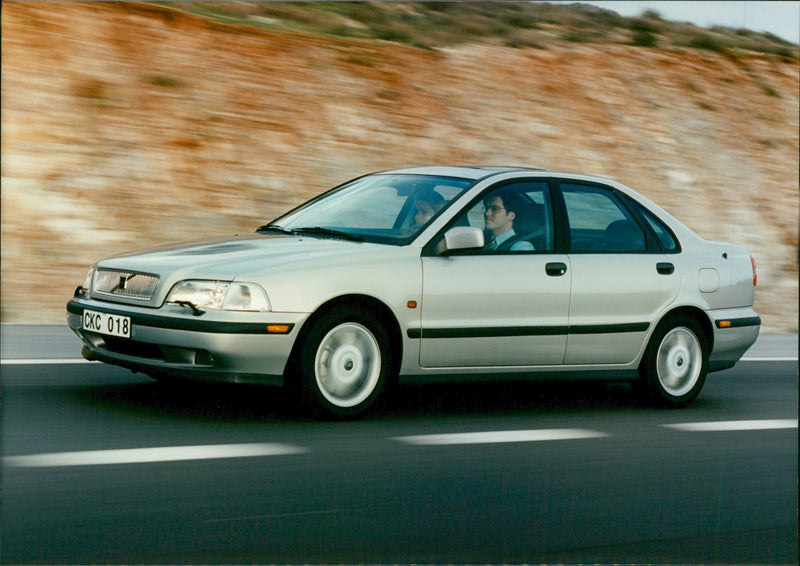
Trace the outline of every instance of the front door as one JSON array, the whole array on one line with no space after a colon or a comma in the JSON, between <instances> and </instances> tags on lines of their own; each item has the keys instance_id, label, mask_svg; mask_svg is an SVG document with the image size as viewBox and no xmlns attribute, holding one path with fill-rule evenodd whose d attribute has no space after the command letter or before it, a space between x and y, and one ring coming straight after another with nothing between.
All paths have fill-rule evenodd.
<instances>
[{"instance_id":1,"label":"front door","mask_svg":"<svg viewBox=\"0 0 800 566\"><path fill-rule=\"evenodd\" d=\"M506 234L496 234L503 244L494 249L469 250L452 255L423 257L423 292L421 304L421 341L420 362L423 367L436 368L502 367L519 368L526 366L562 365L566 346L572 273L567 255L554 252L552 209L547 181L538 181L510 183L491 190L460 217L455 224L487 227L487 244L493 234L489 228L499 227L512 214L513 240Z\"/></svg>"}]
</instances>

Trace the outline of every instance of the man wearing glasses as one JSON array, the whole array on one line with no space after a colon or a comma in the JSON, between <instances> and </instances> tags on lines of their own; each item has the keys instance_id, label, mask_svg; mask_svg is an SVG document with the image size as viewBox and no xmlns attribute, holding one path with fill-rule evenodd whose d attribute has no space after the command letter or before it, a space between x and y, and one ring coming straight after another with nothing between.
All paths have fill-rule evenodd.
<instances>
[{"instance_id":1,"label":"man wearing glasses","mask_svg":"<svg viewBox=\"0 0 800 566\"><path fill-rule=\"evenodd\" d=\"M520 239L514 230L514 222L520 210L523 206L518 196L512 193L501 193L490 194L484 201L484 215L485 227L489 235L484 249L495 251L531 251L535 248L530 241Z\"/></svg>"}]
</instances>

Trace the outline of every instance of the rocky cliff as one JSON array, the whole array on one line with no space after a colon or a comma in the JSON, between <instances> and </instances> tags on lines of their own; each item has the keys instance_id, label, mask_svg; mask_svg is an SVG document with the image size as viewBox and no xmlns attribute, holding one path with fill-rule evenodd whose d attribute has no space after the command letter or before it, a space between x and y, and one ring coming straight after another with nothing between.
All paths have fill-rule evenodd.
<instances>
[{"instance_id":1,"label":"rocky cliff","mask_svg":"<svg viewBox=\"0 0 800 566\"><path fill-rule=\"evenodd\" d=\"M798 59L775 55L583 43L514 48L485 42L425 50L386 41L347 39L221 23L173 9L141 3L2 3L2 322L63 322L64 305L94 259L122 251L170 241L247 232L308 197L356 175L375 170L421 164L520 164L613 177L652 198L706 238L731 240L749 246L759 265L757 305L767 333L798 330Z\"/></svg>"}]
</instances>

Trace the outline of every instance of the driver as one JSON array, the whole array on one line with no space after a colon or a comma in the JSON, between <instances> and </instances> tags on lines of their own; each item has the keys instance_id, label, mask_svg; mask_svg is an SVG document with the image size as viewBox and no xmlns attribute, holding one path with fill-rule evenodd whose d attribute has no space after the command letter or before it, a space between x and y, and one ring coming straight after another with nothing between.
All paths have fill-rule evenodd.
<instances>
[{"instance_id":1,"label":"driver","mask_svg":"<svg viewBox=\"0 0 800 566\"><path fill-rule=\"evenodd\" d=\"M484 216L485 226L490 235L484 249L495 251L500 250L521 251L531 251L535 249L531 242L519 239L514 229L514 222L522 206L517 195L509 193L495 193L488 196L484 201Z\"/></svg>"}]
</instances>

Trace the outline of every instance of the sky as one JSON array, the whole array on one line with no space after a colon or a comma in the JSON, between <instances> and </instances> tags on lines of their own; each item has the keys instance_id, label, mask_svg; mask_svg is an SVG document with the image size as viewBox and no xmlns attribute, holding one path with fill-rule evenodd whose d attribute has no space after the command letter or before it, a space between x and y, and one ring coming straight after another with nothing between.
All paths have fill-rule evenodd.
<instances>
[{"instance_id":1,"label":"sky","mask_svg":"<svg viewBox=\"0 0 800 566\"><path fill-rule=\"evenodd\" d=\"M758 32L768 32L796 44L800 43L800 1L701 1L697 0L687 1L610 1L572 0L564 3L583 2L612 10L623 16L639 16L646 10L656 10L666 21L689 22L704 28L719 25L735 29L745 28Z\"/></svg>"}]
</instances>

